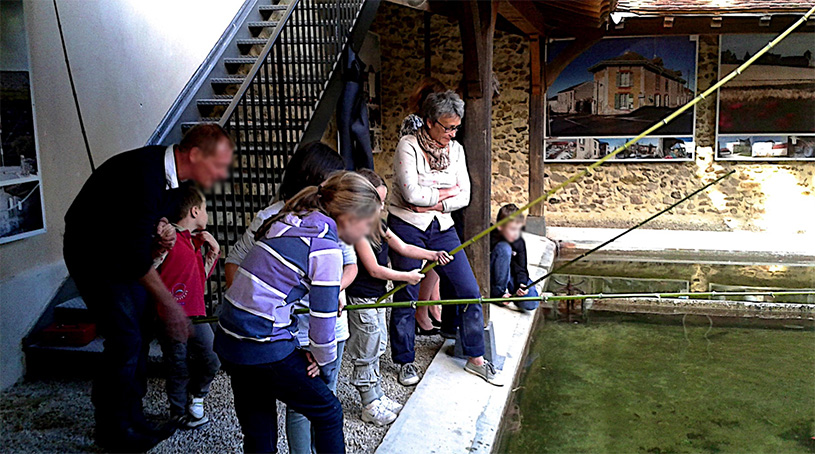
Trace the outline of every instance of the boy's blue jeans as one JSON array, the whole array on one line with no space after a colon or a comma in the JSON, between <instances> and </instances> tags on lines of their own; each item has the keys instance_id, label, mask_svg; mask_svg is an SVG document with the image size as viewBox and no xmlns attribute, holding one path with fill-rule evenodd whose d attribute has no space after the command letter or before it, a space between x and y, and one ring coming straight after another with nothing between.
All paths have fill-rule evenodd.
<instances>
[{"instance_id":1,"label":"boy's blue jeans","mask_svg":"<svg viewBox=\"0 0 815 454\"><path fill-rule=\"evenodd\" d=\"M507 241L499 241L491 253L491 281L490 296L493 298L501 298L506 292L515 297L515 293L519 288L521 283L517 282L516 277L511 274L512 247ZM518 308L527 311L536 309L539 305L539 301L533 301L518 301L514 303ZM527 297L539 296L535 287L530 287ZM528 279L525 285L533 282Z\"/></svg>"}]
</instances>

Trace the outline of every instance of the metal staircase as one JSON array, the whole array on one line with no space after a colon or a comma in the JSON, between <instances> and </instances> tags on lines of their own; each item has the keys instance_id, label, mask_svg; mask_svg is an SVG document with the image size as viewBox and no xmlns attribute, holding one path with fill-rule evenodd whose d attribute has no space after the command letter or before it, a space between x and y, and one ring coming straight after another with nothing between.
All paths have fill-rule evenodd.
<instances>
[{"instance_id":1,"label":"metal staircase","mask_svg":"<svg viewBox=\"0 0 815 454\"><path fill-rule=\"evenodd\" d=\"M287 162L299 144L320 139L334 111L341 89L341 58L348 46L357 52L375 15L380 0L274 0L265 5L263 0L251 0L236 21L235 28L220 47L220 54L212 58L209 67L205 61L203 73L196 76L157 129L149 143L177 143L186 130L201 122L217 122L230 132L237 145L234 167L229 180L215 187L208 197L211 229L226 253L248 226L256 212L268 206L275 195ZM219 265L209 283L209 304L217 303L221 298L223 270Z\"/></svg>"}]
</instances>

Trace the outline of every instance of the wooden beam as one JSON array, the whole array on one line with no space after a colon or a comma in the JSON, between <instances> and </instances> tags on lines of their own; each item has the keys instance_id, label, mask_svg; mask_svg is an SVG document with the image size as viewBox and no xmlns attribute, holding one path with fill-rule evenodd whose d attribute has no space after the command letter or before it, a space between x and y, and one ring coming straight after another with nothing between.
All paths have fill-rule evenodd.
<instances>
[{"instance_id":1,"label":"wooden beam","mask_svg":"<svg viewBox=\"0 0 815 454\"><path fill-rule=\"evenodd\" d=\"M545 49L541 44L540 35L531 35L529 41L530 63L530 88L529 123L529 155L528 159L529 173L529 200L536 199L544 193L543 177L544 173L544 134L546 99L543 77L542 66ZM538 204L530 209L529 216L544 217L544 204Z\"/></svg>"},{"instance_id":2,"label":"wooden beam","mask_svg":"<svg viewBox=\"0 0 815 454\"><path fill-rule=\"evenodd\" d=\"M509 0L501 0L498 5L498 13L527 35L542 35L546 34L544 17L542 13L535 7L534 3L529 1Z\"/></svg>"},{"instance_id":3,"label":"wooden beam","mask_svg":"<svg viewBox=\"0 0 815 454\"><path fill-rule=\"evenodd\" d=\"M493 42L497 11L496 1L486 1L468 0L460 3L462 14L459 21L464 57L464 72L467 79L464 95L465 100L464 133L463 141L471 183L471 201L465 212L464 232L466 237L472 237L489 226L491 219L491 166L492 162L491 149L491 127L493 52ZM483 297L489 295L490 279L490 250L488 241L478 241L467 249L467 255L479 284ZM485 321L489 318L489 309L485 307Z\"/></svg>"},{"instance_id":4,"label":"wooden beam","mask_svg":"<svg viewBox=\"0 0 815 454\"><path fill-rule=\"evenodd\" d=\"M671 27L664 27L664 17L628 17L623 21L622 26L610 24L604 35L610 37L650 36L657 35L684 35L711 34L715 35L732 34L778 33L786 29L793 23L799 19L800 15L786 15L782 16L774 15L768 26L759 26L759 17L736 17L722 16L721 27L717 28L711 28L712 17L708 16L688 16L676 15ZM584 30L564 27L550 30L549 38L571 38L584 35ZM795 32L815 32L815 26L808 22Z\"/></svg>"}]
</instances>

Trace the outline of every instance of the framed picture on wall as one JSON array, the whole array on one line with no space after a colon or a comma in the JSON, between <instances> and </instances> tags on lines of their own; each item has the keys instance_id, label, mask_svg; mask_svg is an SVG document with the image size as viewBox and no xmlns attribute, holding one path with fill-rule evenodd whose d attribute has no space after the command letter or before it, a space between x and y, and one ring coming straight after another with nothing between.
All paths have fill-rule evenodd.
<instances>
[{"instance_id":1,"label":"framed picture on wall","mask_svg":"<svg viewBox=\"0 0 815 454\"><path fill-rule=\"evenodd\" d=\"M605 38L578 56L559 73L547 92L545 158L549 163L592 162L605 156L692 99L696 89L698 41L695 35L618 38ZM617 161L686 161L694 159L695 148L693 140L695 127L695 113L691 109L649 137L630 147L616 156ZM547 44L547 61L551 61L568 48L569 40L551 42Z\"/></svg>"},{"instance_id":2,"label":"framed picture on wall","mask_svg":"<svg viewBox=\"0 0 815 454\"><path fill-rule=\"evenodd\" d=\"M45 226L38 156L35 138L34 120L28 71L0 71L0 244L28 237L45 231Z\"/></svg>"},{"instance_id":3,"label":"framed picture on wall","mask_svg":"<svg viewBox=\"0 0 815 454\"><path fill-rule=\"evenodd\" d=\"M815 45L815 33L799 33L790 35L761 57L741 74L719 90L717 124L717 160L764 161L815 160ZM730 72L766 45L776 35L764 34L748 35L725 35L720 38L720 77Z\"/></svg>"}]
</instances>

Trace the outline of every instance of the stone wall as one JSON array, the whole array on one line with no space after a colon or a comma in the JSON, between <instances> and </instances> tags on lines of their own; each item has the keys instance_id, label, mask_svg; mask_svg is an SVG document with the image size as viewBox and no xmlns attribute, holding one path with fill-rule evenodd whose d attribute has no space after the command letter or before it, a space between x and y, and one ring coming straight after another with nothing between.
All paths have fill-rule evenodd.
<instances>
[{"instance_id":1,"label":"stone wall","mask_svg":"<svg viewBox=\"0 0 815 454\"><path fill-rule=\"evenodd\" d=\"M547 225L598 227L628 227L732 169L737 173L650 224L650 228L702 230L743 230L800 233L813 231L811 213L815 212L815 163L742 163L714 162L716 106L715 95L696 105L696 158L694 162L656 163L610 163L554 195L545 204ZM529 53L524 38L498 31L495 37L494 71L501 85L500 94L493 100L493 197L491 201L493 216L502 204L512 202L520 205L528 201L528 123ZM392 176L392 160L401 122L407 113L407 98L414 85L424 76L423 20L421 12L384 1L371 31L380 35L382 60L384 151L375 157L376 170L389 180ZM435 14L431 21L431 74L451 88L456 88L461 77L462 63L461 45L457 22ZM718 80L718 39L714 36L700 36L697 86L701 91ZM548 164L545 169L545 187L549 189L583 168L580 164Z\"/></svg>"},{"instance_id":2,"label":"stone wall","mask_svg":"<svg viewBox=\"0 0 815 454\"><path fill-rule=\"evenodd\" d=\"M512 202L522 205L528 198L528 107L529 61L528 47L524 37L499 32L495 34L494 55L494 70L500 85L500 95L493 97L493 148L492 181L493 187L492 212L494 217L501 205ZM393 153L398 142L398 134L402 121L407 114L408 97L415 84L424 77L424 32L422 12L383 1L371 31L380 36L382 70L383 136L383 152L374 157L376 171L391 182ZM433 15L431 21L431 74L451 89L456 89L461 79L463 60L458 23L443 16Z\"/></svg>"}]
</instances>

